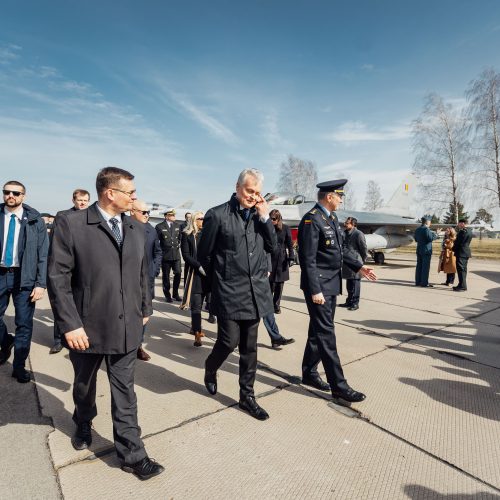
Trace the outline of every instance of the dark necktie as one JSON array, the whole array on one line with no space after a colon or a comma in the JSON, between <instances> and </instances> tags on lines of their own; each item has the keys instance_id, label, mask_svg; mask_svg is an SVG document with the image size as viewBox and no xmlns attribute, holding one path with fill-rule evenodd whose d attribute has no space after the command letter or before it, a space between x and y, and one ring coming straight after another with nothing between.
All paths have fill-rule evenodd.
<instances>
[{"instance_id":1,"label":"dark necktie","mask_svg":"<svg viewBox=\"0 0 500 500\"><path fill-rule=\"evenodd\" d=\"M15 214L11 214L9 224L6 244L5 259L5 267L11 267L14 261L13 256L14 249L15 231L16 222L15 219Z\"/></svg>"},{"instance_id":2,"label":"dark necktie","mask_svg":"<svg viewBox=\"0 0 500 500\"><path fill-rule=\"evenodd\" d=\"M122 239L120 231L118 225L118 220L115 218L111 218L109 222L111 223L112 227L111 229L114 236L117 242L119 247L121 247L122 243Z\"/></svg>"},{"instance_id":3,"label":"dark necktie","mask_svg":"<svg viewBox=\"0 0 500 500\"><path fill-rule=\"evenodd\" d=\"M241 210L242 218L243 216L244 221L248 221L250 213L250 209L249 208L245 208Z\"/></svg>"}]
</instances>

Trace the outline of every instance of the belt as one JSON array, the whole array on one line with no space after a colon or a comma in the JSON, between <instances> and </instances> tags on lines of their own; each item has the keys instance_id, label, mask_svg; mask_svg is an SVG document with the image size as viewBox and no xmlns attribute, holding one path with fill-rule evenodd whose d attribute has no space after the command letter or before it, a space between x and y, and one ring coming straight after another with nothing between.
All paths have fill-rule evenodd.
<instances>
[{"instance_id":1,"label":"belt","mask_svg":"<svg viewBox=\"0 0 500 500\"><path fill-rule=\"evenodd\" d=\"M11 273L15 272L21 268L18 267L0 267L0 271L6 273Z\"/></svg>"}]
</instances>

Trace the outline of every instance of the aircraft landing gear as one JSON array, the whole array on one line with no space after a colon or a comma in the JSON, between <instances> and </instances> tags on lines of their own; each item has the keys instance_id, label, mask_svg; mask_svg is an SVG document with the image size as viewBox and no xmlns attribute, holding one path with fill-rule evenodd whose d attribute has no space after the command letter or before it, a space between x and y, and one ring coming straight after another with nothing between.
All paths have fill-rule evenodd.
<instances>
[{"instance_id":1,"label":"aircraft landing gear","mask_svg":"<svg viewBox=\"0 0 500 500\"><path fill-rule=\"evenodd\" d=\"M383 252L374 252L373 255L373 257L375 264L379 265L383 265L385 261L385 256Z\"/></svg>"}]
</instances>

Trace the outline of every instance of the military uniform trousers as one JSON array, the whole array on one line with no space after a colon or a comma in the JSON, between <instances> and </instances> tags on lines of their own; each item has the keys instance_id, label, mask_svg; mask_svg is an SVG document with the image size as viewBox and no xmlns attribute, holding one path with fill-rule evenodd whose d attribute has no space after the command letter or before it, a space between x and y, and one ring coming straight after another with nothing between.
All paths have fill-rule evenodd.
<instances>
[{"instance_id":1,"label":"military uniform trousers","mask_svg":"<svg viewBox=\"0 0 500 500\"><path fill-rule=\"evenodd\" d=\"M73 416L74 423L91 422L97 414L96 399L96 377L103 360L105 360L108 378L111 390L111 411L113 426L114 443L117 454L122 463L131 464L136 463L147 456L140 436L141 430L138 424L137 411L137 400L134 388L134 374L138 351L134 350L126 354L107 354L79 353L70 349L70 359L73 365L75 375L73 393L75 408Z\"/></svg>"},{"instance_id":2,"label":"military uniform trousers","mask_svg":"<svg viewBox=\"0 0 500 500\"><path fill-rule=\"evenodd\" d=\"M415 286L427 286L429 277L431 259L433 254L417 254L417 262L415 276Z\"/></svg>"},{"instance_id":3,"label":"military uniform trousers","mask_svg":"<svg viewBox=\"0 0 500 500\"><path fill-rule=\"evenodd\" d=\"M360 278L355 278L351 279L346 279L346 287L348 295L346 302L349 306L358 306L360 298L361 280Z\"/></svg>"},{"instance_id":4,"label":"military uniform trousers","mask_svg":"<svg viewBox=\"0 0 500 500\"><path fill-rule=\"evenodd\" d=\"M308 334L303 360L302 367L303 376L307 377L319 375L317 368L320 361L322 362L326 375L327 380L333 390L346 390L348 387L337 351L334 321L336 302L336 295L330 295L325 296L325 303L322 305L313 303L310 292L305 292L304 294L310 318Z\"/></svg>"},{"instance_id":5,"label":"military uniform trousers","mask_svg":"<svg viewBox=\"0 0 500 500\"><path fill-rule=\"evenodd\" d=\"M240 400L250 396L254 396L254 390L253 388L256 375L257 359L257 342L259 319L251 320L234 320L218 318L218 328L217 339L211 353L206 360L205 367L208 372L216 372L231 353L238 347L240 356L239 368Z\"/></svg>"},{"instance_id":6,"label":"military uniform trousers","mask_svg":"<svg viewBox=\"0 0 500 500\"><path fill-rule=\"evenodd\" d=\"M176 260L163 260L161 265L162 271L162 279L163 291L165 298L171 297L170 292L170 272L173 271L173 282L172 286L173 290L173 295L174 297L178 296L178 292L181 279L181 263L180 259Z\"/></svg>"},{"instance_id":7,"label":"military uniform trousers","mask_svg":"<svg viewBox=\"0 0 500 500\"><path fill-rule=\"evenodd\" d=\"M456 265L458 280L458 288L467 289L467 279L466 281L467 274L468 258L464 257L456 257Z\"/></svg>"}]
</instances>

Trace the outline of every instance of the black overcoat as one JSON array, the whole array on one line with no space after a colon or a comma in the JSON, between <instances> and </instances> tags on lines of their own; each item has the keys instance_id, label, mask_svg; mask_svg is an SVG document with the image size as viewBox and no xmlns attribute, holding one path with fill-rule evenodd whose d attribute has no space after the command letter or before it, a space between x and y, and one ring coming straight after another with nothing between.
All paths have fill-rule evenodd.
<instances>
[{"instance_id":1,"label":"black overcoat","mask_svg":"<svg viewBox=\"0 0 500 500\"><path fill-rule=\"evenodd\" d=\"M470 245L472 238L472 234L470 230L466 228L457 231L457 236L453 247L453 251L457 259L463 258L467 259L471 257Z\"/></svg>"},{"instance_id":2,"label":"black overcoat","mask_svg":"<svg viewBox=\"0 0 500 500\"><path fill-rule=\"evenodd\" d=\"M145 245L145 233L141 223L127 216L122 216L123 244L121 250L95 203L86 210L60 213L53 233L48 262L48 292L57 327L63 334L83 326L89 339L90 347L84 352L106 354L123 354L138 348L142 340L142 319L153 314L149 289L148 268Z\"/></svg>"},{"instance_id":3,"label":"black overcoat","mask_svg":"<svg viewBox=\"0 0 500 500\"><path fill-rule=\"evenodd\" d=\"M163 255L163 260L180 260L180 251L181 233L179 225L175 222L172 222L172 228L169 227L166 221L164 221L155 226L158 236Z\"/></svg>"},{"instance_id":4,"label":"black overcoat","mask_svg":"<svg viewBox=\"0 0 500 500\"><path fill-rule=\"evenodd\" d=\"M354 227L349 231L344 231L343 254L351 253L354 258L360 260L364 263L367 257L367 246L365 236L361 231ZM360 274L355 272L348 266L344 262L342 269L342 277L346 279L361 279Z\"/></svg>"},{"instance_id":5,"label":"black overcoat","mask_svg":"<svg viewBox=\"0 0 500 500\"><path fill-rule=\"evenodd\" d=\"M274 311L268 276L268 266L266 252L271 253L276 252L276 234L270 218L264 224L253 209L246 224L239 212L239 203L234 194L230 201L209 210L204 217L204 225L198 249L198 260L207 273L207 281L209 289L212 293L211 306L211 313L223 319L240 320L254 320Z\"/></svg>"},{"instance_id":6,"label":"black overcoat","mask_svg":"<svg viewBox=\"0 0 500 500\"><path fill-rule=\"evenodd\" d=\"M201 265L197 259L197 248L202 232L198 233L196 243L195 241L195 237L193 233L190 234L182 233L181 242L181 249L182 257L187 268L187 273L191 267L194 273L193 282L191 292L201 294L205 292L205 280L199 271Z\"/></svg>"},{"instance_id":7,"label":"black overcoat","mask_svg":"<svg viewBox=\"0 0 500 500\"><path fill-rule=\"evenodd\" d=\"M284 282L289 280L289 260L293 259L293 245L290 228L284 223L281 230L278 230L276 225L275 227L277 239L277 250L272 256L272 270L269 278L271 282Z\"/></svg>"},{"instance_id":8,"label":"black overcoat","mask_svg":"<svg viewBox=\"0 0 500 500\"><path fill-rule=\"evenodd\" d=\"M340 229L337 218L333 219L327 217L320 205L316 204L314 208L304 215L298 227L298 241L299 259L301 270L301 289L311 295L321 294L330 296L340 294L342 289L341 271L343 262L355 272L359 271L363 265L362 261L348 254L343 255L343 233Z\"/></svg>"},{"instance_id":9,"label":"black overcoat","mask_svg":"<svg viewBox=\"0 0 500 500\"><path fill-rule=\"evenodd\" d=\"M147 251L146 253L148 260L148 272L150 280L154 280L155 277L159 275L161 267L162 256L162 252L159 241L157 232L153 226L148 222L144 223L144 227L146 238L146 247Z\"/></svg>"}]
</instances>

